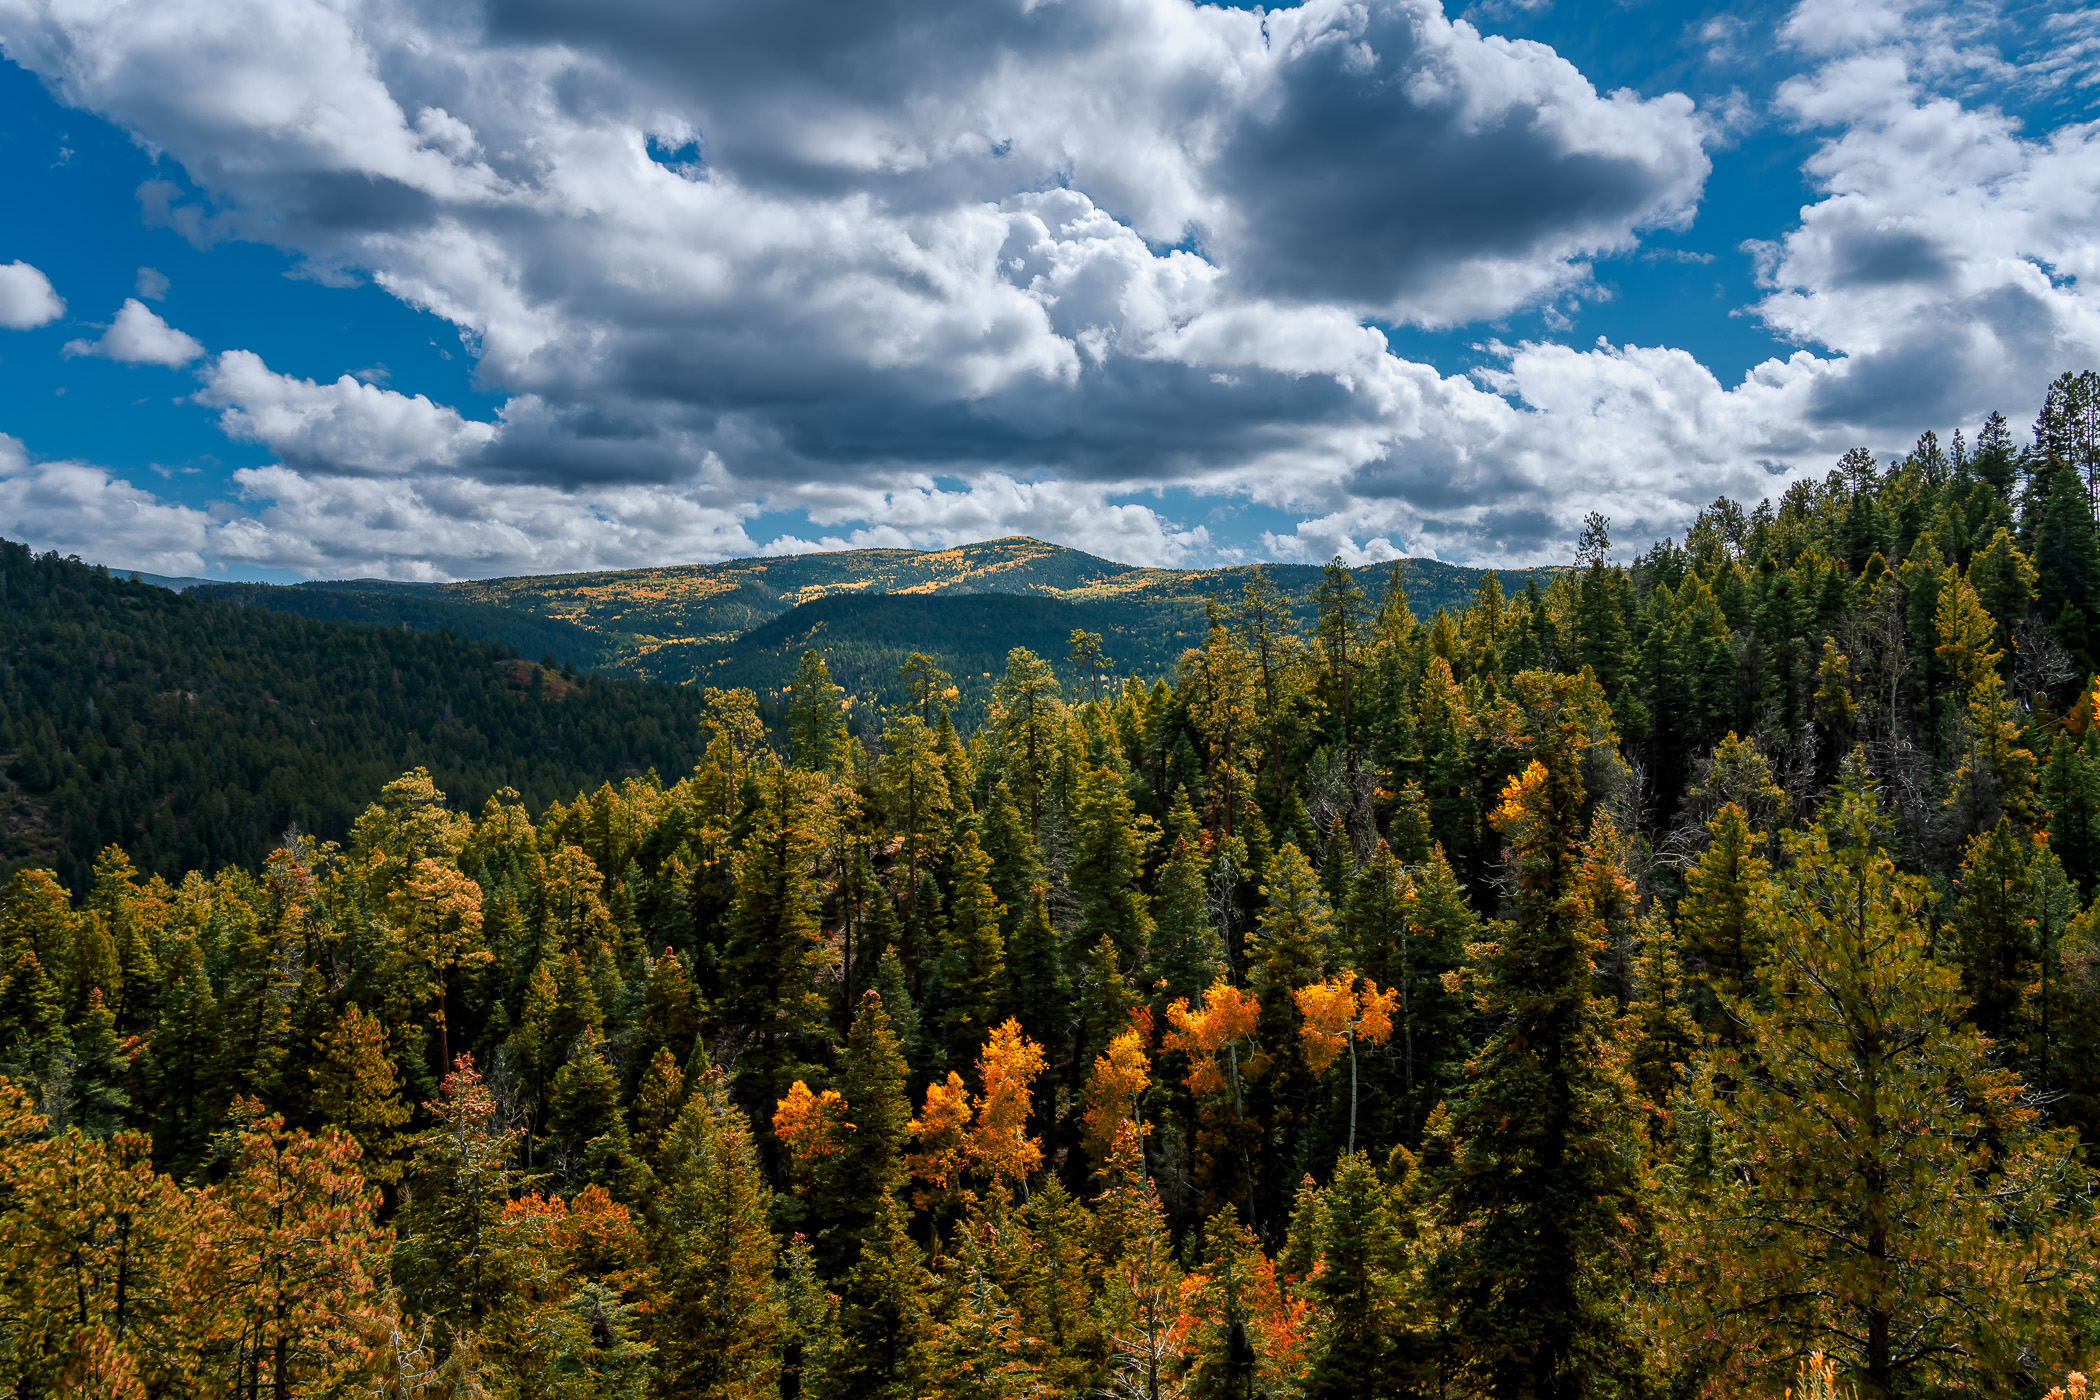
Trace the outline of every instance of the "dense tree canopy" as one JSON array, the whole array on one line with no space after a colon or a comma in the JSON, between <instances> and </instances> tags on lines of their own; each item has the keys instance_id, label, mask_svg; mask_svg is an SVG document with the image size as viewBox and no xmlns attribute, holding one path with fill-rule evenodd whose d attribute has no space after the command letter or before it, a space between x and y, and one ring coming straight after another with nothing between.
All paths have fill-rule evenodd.
<instances>
[{"instance_id":1,"label":"dense tree canopy","mask_svg":"<svg viewBox=\"0 0 2100 1400\"><path fill-rule=\"evenodd\" d=\"M2086 622L2100 602L2091 500L2047 413L2024 449L2002 427L1882 465L1863 453L1752 512L1717 501L1688 533L1617 567L1601 516L1583 531L1580 568L1510 597L1491 576L1467 609L1415 618L1396 576L1375 597L1335 568L1305 629L1258 578L1167 675L1101 685L1098 638L1074 637L1083 687L1025 648L1007 657L982 724L957 730L938 666L912 658L894 712L856 718L818 653L803 658L778 749L751 692L697 694L676 760L553 801L479 787L411 750L400 775L287 759L299 783L365 782L365 805L254 854L175 869L155 828L121 824L72 876L21 868L0 893L0 1375L15 1394L987 1397L1696 1396L2040 1396L2095 1353L2093 1155L2100 1138L2100 689ZM292 694L316 746L396 701L322 702L393 642L281 618L283 651L226 659L286 691L224 688L213 730L162 716L153 628L231 629L228 611L159 604L62 562L9 555L1 573L32 605L1 692L18 766L122 775L173 762ZM609 770L667 710L515 693L495 683L485 704L621 724ZM495 654L451 642L424 658L431 677L495 672Z\"/></svg>"}]
</instances>

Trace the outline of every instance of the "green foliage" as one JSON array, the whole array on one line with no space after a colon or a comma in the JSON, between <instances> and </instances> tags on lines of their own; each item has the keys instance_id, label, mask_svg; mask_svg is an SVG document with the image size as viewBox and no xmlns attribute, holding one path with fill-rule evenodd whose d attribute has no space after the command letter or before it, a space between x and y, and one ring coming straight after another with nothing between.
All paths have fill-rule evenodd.
<instances>
[{"instance_id":1,"label":"green foliage","mask_svg":"<svg viewBox=\"0 0 2100 1400\"><path fill-rule=\"evenodd\" d=\"M0 752L21 819L0 836L0 869L47 863L76 894L87 887L95 854L114 841L143 869L175 879L187 870L257 865L289 828L342 841L367 795L407 768L421 765L470 805L507 786L540 806L611 770L684 772L697 756L698 695L603 677L529 690L500 649L435 634L321 621L187 597L0 541Z\"/></svg>"}]
</instances>

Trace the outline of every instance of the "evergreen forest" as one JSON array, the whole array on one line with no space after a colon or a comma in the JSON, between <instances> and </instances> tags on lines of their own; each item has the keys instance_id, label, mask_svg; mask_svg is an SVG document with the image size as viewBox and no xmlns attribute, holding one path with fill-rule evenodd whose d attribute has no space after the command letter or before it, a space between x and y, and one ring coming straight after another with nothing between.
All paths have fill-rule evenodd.
<instances>
[{"instance_id":1,"label":"evergreen forest","mask_svg":"<svg viewBox=\"0 0 2100 1400\"><path fill-rule=\"evenodd\" d=\"M1754 509L1719 499L1676 541L1615 564L1608 520L1590 517L1573 567L1418 613L1403 577L1328 566L1305 614L1251 570L1164 675L1127 677L1095 632L1011 650L974 718L936 657L906 655L881 714L851 705L819 649L804 650L778 717L750 689L562 679L473 643L158 595L59 560L0 550L10 641L0 692L16 784L76 785L62 856L14 872L0 901L0 1378L15 1395L1237 1400L1348 1397L2054 1397L2081 1400L2100 1335L2093 1198L2100 1095L2100 375L2058 379L2030 433L2000 418L1885 462L1862 450ZM255 800L261 846L197 850L122 804L158 764L220 801ZM207 729L183 679L161 661L178 644L226 677ZM462 756L445 728L468 715L505 745ZM361 740L413 715L416 742ZM349 807L277 826L296 801Z\"/></svg>"}]
</instances>

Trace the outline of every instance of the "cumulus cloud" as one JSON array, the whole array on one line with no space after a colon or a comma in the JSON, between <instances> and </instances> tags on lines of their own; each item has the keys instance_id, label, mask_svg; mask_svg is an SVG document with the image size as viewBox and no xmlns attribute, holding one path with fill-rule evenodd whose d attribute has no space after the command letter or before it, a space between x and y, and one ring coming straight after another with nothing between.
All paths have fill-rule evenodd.
<instances>
[{"instance_id":1,"label":"cumulus cloud","mask_svg":"<svg viewBox=\"0 0 2100 1400\"><path fill-rule=\"evenodd\" d=\"M205 512L165 502L93 465L71 462L31 462L20 441L0 433L0 535L33 547L157 573L194 574L202 572L211 520Z\"/></svg>"},{"instance_id":2,"label":"cumulus cloud","mask_svg":"<svg viewBox=\"0 0 2100 1400\"><path fill-rule=\"evenodd\" d=\"M1146 503L1173 486L1306 516L1267 543L1281 557L1559 558L1584 510L1606 509L1626 537L1671 531L1722 491L1755 497L1859 442L1888 449L1925 414L2018 410L2037 382L2092 346L2094 135L2075 126L2040 138L1947 85L1973 70L1921 2L1803 3L1780 36L1807 70L1776 94L1781 115L1815 134L1815 203L1762 256L1760 318L1802 348L1730 385L1670 346L1513 344L1477 377L1448 376L1396 354L1377 324L1488 321L1585 287L1591 262L1694 218L1714 147L1740 118L1668 93L1601 92L1559 54L1451 19L1436 0L1316 0L1263 13L1174 0L654 0L325 3L321 0L0 0L0 43L71 102L105 114L183 164L201 197L160 182L141 192L150 212L201 244L236 235L280 242L324 280L356 273L460 326L504 407L487 422L374 382L288 378L241 350L203 361L199 395L229 434L272 450L211 538L226 557L299 569L431 576L703 558L752 548L744 524L762 511L805 511L819 545L937 543L1020 530L1143 562L1202 562L1213 542ZM93 351L179 365L203 349L132 300Z\"/></svg>"},{"instance_id":3,"label":"cumulus cloud","mask_svg":"<svg viewBox=\"0 0 2100 1400\"><path fill-rule=\"evenodd\" d=\"M289 466L352 475L396 476L421 469L454 467L479 455L497 435L496 425L467 419L451 407L440 407L423 395L407 396L345 375L328 385L273 372L257 354L232 350L217 357L206 370L196 402L220 409L220 426L232 438L265 444Z\"/></svg>"},{"instance_id":4,"label":"cumulus cloud","mask_svg":"<svg viewBox=\"0 0 2100 1400\"><path fill-rule=\"evenodd\" d=\"M97 356L125 363L150 364L179 369L204 355L204 346L194 338L173 327L136 298L127 298L107 330L94 341L79 339L66 342L62 352L68 356Z\"/></svg>"},{"instance_id":5,"label":"cumulus cloud","mask_svg":"<svg viewBox=\"0 0 2100 1400\"><path fill-rule=\"evenodd\" d=\"M1947 405L2029 407L2039 384L2062 368L2089 368L2100 355L2100 301L2093 290L2100 263L2092 211L2100 206L2100 130L2075 124L2034 139L2000 109L1962 103L1935 89L1929 75L1937 57L1929 44L1893 40L1850 50L1780 88L1781 107L1803 126L1833 133L1806 165L1824 196L1804 210L1799 225L1766 251L1765 280L1770 290L1756 308L1767 323L1805 345L1828 347L1844 355L1841 371L1825 377L1808 404L1811 421L1887 427L1917 422Z\"/></svg>"},{"instance_id":6,"label":"cumulus cloud","mask_svg":"<svg viewBox=\"0 0 2100 1400\"><path fill-rule=\"evenodd\" d=\"M65 305L43 273L28 263L18 260L0 267L0 327L21 330L31 329L48 323L63 314Z\"/></svg>"}]
</instances>

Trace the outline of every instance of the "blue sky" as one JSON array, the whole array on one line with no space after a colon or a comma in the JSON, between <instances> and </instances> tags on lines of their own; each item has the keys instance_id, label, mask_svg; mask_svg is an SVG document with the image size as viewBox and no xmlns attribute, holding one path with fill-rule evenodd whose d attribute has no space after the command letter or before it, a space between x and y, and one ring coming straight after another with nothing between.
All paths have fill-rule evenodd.
<instances>
[{"instance_id":1,"label":"blue sky","mask_svg":"<svg viewBox=\"0 0 2100 1400\"><path fill-rule=\"evenodd\" d=\"M1755 500L1860 443L1893 454L1928 427L1946 435L1996 407L2024 420L2050 375L2100 361L2095 228L2100 225L2100 23L2061 8L1830 0L1817 6L1387 0L1231 13L1170 0L1059 0L1052 6L794 0L769 10L617 0L584 12L538 0L370 8L287 1L119 3L91 18L47 0L0 1L0 431L0 534L129 567L233 577L455 577L637 565L850 544L930 546L1025 532L1140 563L1400 556L1517 563L1564 556L1582 515L1604 509L1625 545L1676 532L1716 494Z\"/></svg>"}]
</instances>

